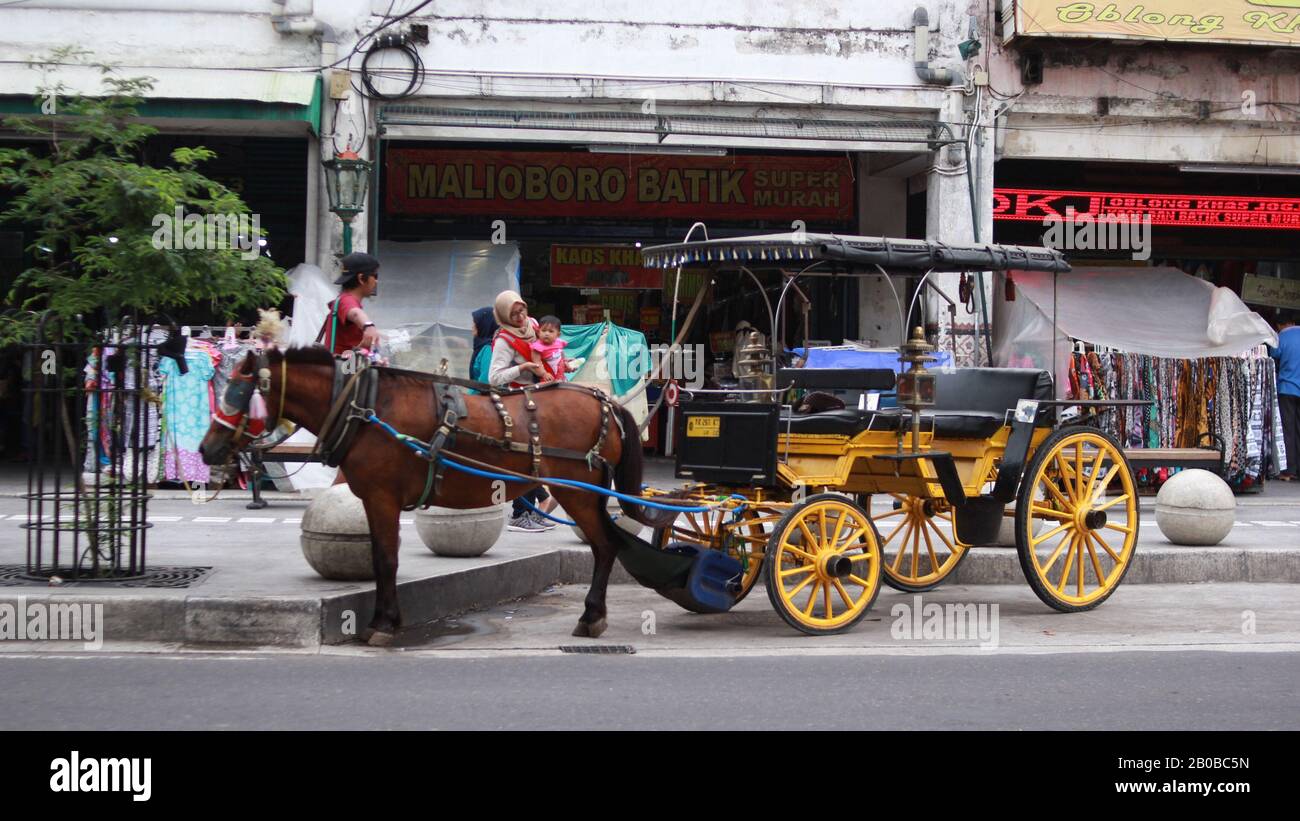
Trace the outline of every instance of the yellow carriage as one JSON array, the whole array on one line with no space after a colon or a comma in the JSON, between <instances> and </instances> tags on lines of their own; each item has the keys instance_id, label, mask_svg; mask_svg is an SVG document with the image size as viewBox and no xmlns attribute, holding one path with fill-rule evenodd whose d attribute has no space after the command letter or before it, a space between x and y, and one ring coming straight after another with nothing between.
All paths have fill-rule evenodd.
<instances>
[{"instance_id":1,"label":"yellow carriage","mask_svg":"<svg viewBox=\"0 0 1300 821\"><path fill-rule=\"evenodd\" d=\"M791 627L812 634L846 631L867 614L883 582L905 591L925 591L951 577L971 548L998 543L1005 518L1014 522L1015 542L1024 576L1041 601L1058 610L1072 613L1097 607L1113 593L1132 563L1140 523L1133 474L1117 441L1094 426L1057 426L1060 406L1111 404L1057 401L1049 371L1001 368L925 369L928 347L917 331L899 349L908 370L780 369L773 385L735 402L736 392L685 391L676 425L678 477L691 483L658 496L701 506L654 533L657 549L684 544L729 555L740 567L728 584L737 602L763 579L772 605ZM1061 254L1047 249L989 245L967 246L879 238L786 234L657 246L643 250L645 264L669 269L703 267L721 270L775 266L787 273L787 285L801 274L874 275L1008 269L1069 271ZM899 408L869 410L849 407L801 415L774 400L789 390L829 388L899 391Z\"/></svg>"}]
</instances>

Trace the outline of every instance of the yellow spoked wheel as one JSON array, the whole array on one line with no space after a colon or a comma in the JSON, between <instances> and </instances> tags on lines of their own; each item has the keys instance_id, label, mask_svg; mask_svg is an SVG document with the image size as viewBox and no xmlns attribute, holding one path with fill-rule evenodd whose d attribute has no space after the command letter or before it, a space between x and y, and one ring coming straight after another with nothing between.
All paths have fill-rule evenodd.
<instances>
[{"instance_id":1,"label":"yellow spoked wheel","mask_svg":"<svg viewBox=\"0 0 1300 821\"><path fill-rule=\"evenodd\" d=\"M894 500L894 509L871 517L885 555L883 569L885 583L897 589L912 592L924 591L935 587L954 571L968 551L968 546L959 541L956 534L952 508L946 501L890 493ZM892 547L894 555L888 555Z\"/></svg>"},{"instance_id":2,"label":"yellow spoked wheel","mask_svg":"<svg viewBox=\"0 0 1300 821\"><path fill-rule=\"evenodd\" d=\"M655 529L653 544L661 549L671 542L684 542L704 549L723 550L741 563L743 570L736 599L737 603L747 595L760 577L765 547L768 540L768 530L778 517L762 515L752 507L747 507L740 513L740 522L735 522L733 512L717 508L705 512L680 514L670 527Z\"/></svg>"},{"instance_id":3,"label":"yellow spoked wheel","mask_svg":"<svg viewBox=\"0 0 1300 821\"><path fill-rule=\"evenodd\" d=\"M774 608L789 625L805 633L822 634L841 632L856 624L871 607L880 589L881 550L868 514L858 505L839 494L818 494L788 511L777 524L768 543L766 557L766 585L769 598Z\"/></svg>"},{"instance_id":4,"label":"yellow spoked wheel","mask_svg":"<svg viewBox=\"0 0 1300 821\"><path fill-rule=\"evenodd\" d=\"M1019 491L1016 514L1017 548L1022 569L1032 589L1044 603L1062 612L1081 612L1098 606L1114 592L1133 562L1139 527L1139 510L1132 472L1117 441L1098 429L1076 426L1056 431L1038 447L1028 466Z\"/></svg>"}]
</instances>

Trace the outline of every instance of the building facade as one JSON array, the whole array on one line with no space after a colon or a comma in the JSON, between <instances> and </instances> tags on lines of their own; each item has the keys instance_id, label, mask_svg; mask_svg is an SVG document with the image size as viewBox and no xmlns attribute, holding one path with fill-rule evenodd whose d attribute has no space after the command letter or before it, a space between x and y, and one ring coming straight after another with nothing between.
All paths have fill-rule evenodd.
<instances>
[{"instance_id":1,"label":"building facade","mask_svg":"<svg viewBox=\"0 0 1300 821\"><path fill-rule=\"evenodd\" d=\"M340 223L328 210L319 162L349 148L375 163L370 206L353 224L357 246L383 250L388 243L508 241L519 246L521 287L541 308L576 322L605 311L662 339L673 296L688 302L699 283L651 281L630 263L638 245L681 240L698 221L713 235L800 230L971 240L979 224L987 241L993 152L971 153L966 130L978 100L957 46L975 26L966 3L801 3L796 13L778 5L751 2L525 3L362 0L33 0L0 10L6 36L0 56L9 66L0 95L6 112L31 112L40 88L53 79L79 91L94 91L95 70L77 63L108 63L123 75L155 78L144 113L164 131L157 149L198 140L216 149L229 167L211 173L240 181L242 192L268 228L274 259L332 267L340 249ZM893 346L902 333L899 302L885 282L850 283L809 278L789 315L788 341L857 339ZM756 285L722 284L715 291L710 320L718 331L746 318L765 330L772 316ZM912 323L929 312L949 318L922 298ZM83 53L59 56L58 49L74 43Z\"/></svg>"}]
</instances>

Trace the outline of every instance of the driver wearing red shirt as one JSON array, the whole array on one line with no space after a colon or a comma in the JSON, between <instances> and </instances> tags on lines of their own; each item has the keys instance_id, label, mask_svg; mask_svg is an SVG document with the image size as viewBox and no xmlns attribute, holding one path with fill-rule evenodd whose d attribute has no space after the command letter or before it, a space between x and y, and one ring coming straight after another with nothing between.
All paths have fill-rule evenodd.
<instances>
[{"instance_id":1,"label":"driver wearing red shirt","mask_svg":"<svg viewBox=\"0 0 1300 821\"><path fill-rule=\"evenodd\" d=\"M375 257L363 252L353 252L342 259L342 271L334 283L343 287L340 296L328 305L330 309L316 341L327 346L336 357L360 347L373 351L379 340L379 333L362 308L362 300L377 295L379 262Z\"/></svg>"}]
</instances>

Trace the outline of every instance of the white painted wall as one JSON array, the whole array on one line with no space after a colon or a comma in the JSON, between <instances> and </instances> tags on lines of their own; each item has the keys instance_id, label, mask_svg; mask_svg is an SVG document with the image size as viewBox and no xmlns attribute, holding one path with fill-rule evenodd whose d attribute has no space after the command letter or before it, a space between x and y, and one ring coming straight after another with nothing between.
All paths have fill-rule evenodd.
<instances>
[{"instance_id":1,"label":"white painted wall","mask_svg":"<svg viewBox=\"0 0 1300 821\"><path fill-rule=\"evenodd\" d=\"M990 66L993 87L1008 94L1025 93L1013 105L1005 121L1003 157L1171 162L1261 163L1275 165L1300 164L1300 139L1294 135L1300 122L1300 48L1171 45L1149 42L1097 41L1084 45L1020 38L1005 48L996 47ZM1043 84L1022 87L1017 57L1021 49L1039 48L1044 56ZM1106 98L1109 111L1103 117L1099 112L1098 98ZM1243 105L1253 96L1253 112ZM1202 103L1209 107L1209 116L1203 116Z\"/></svg>"}]
</instances>

